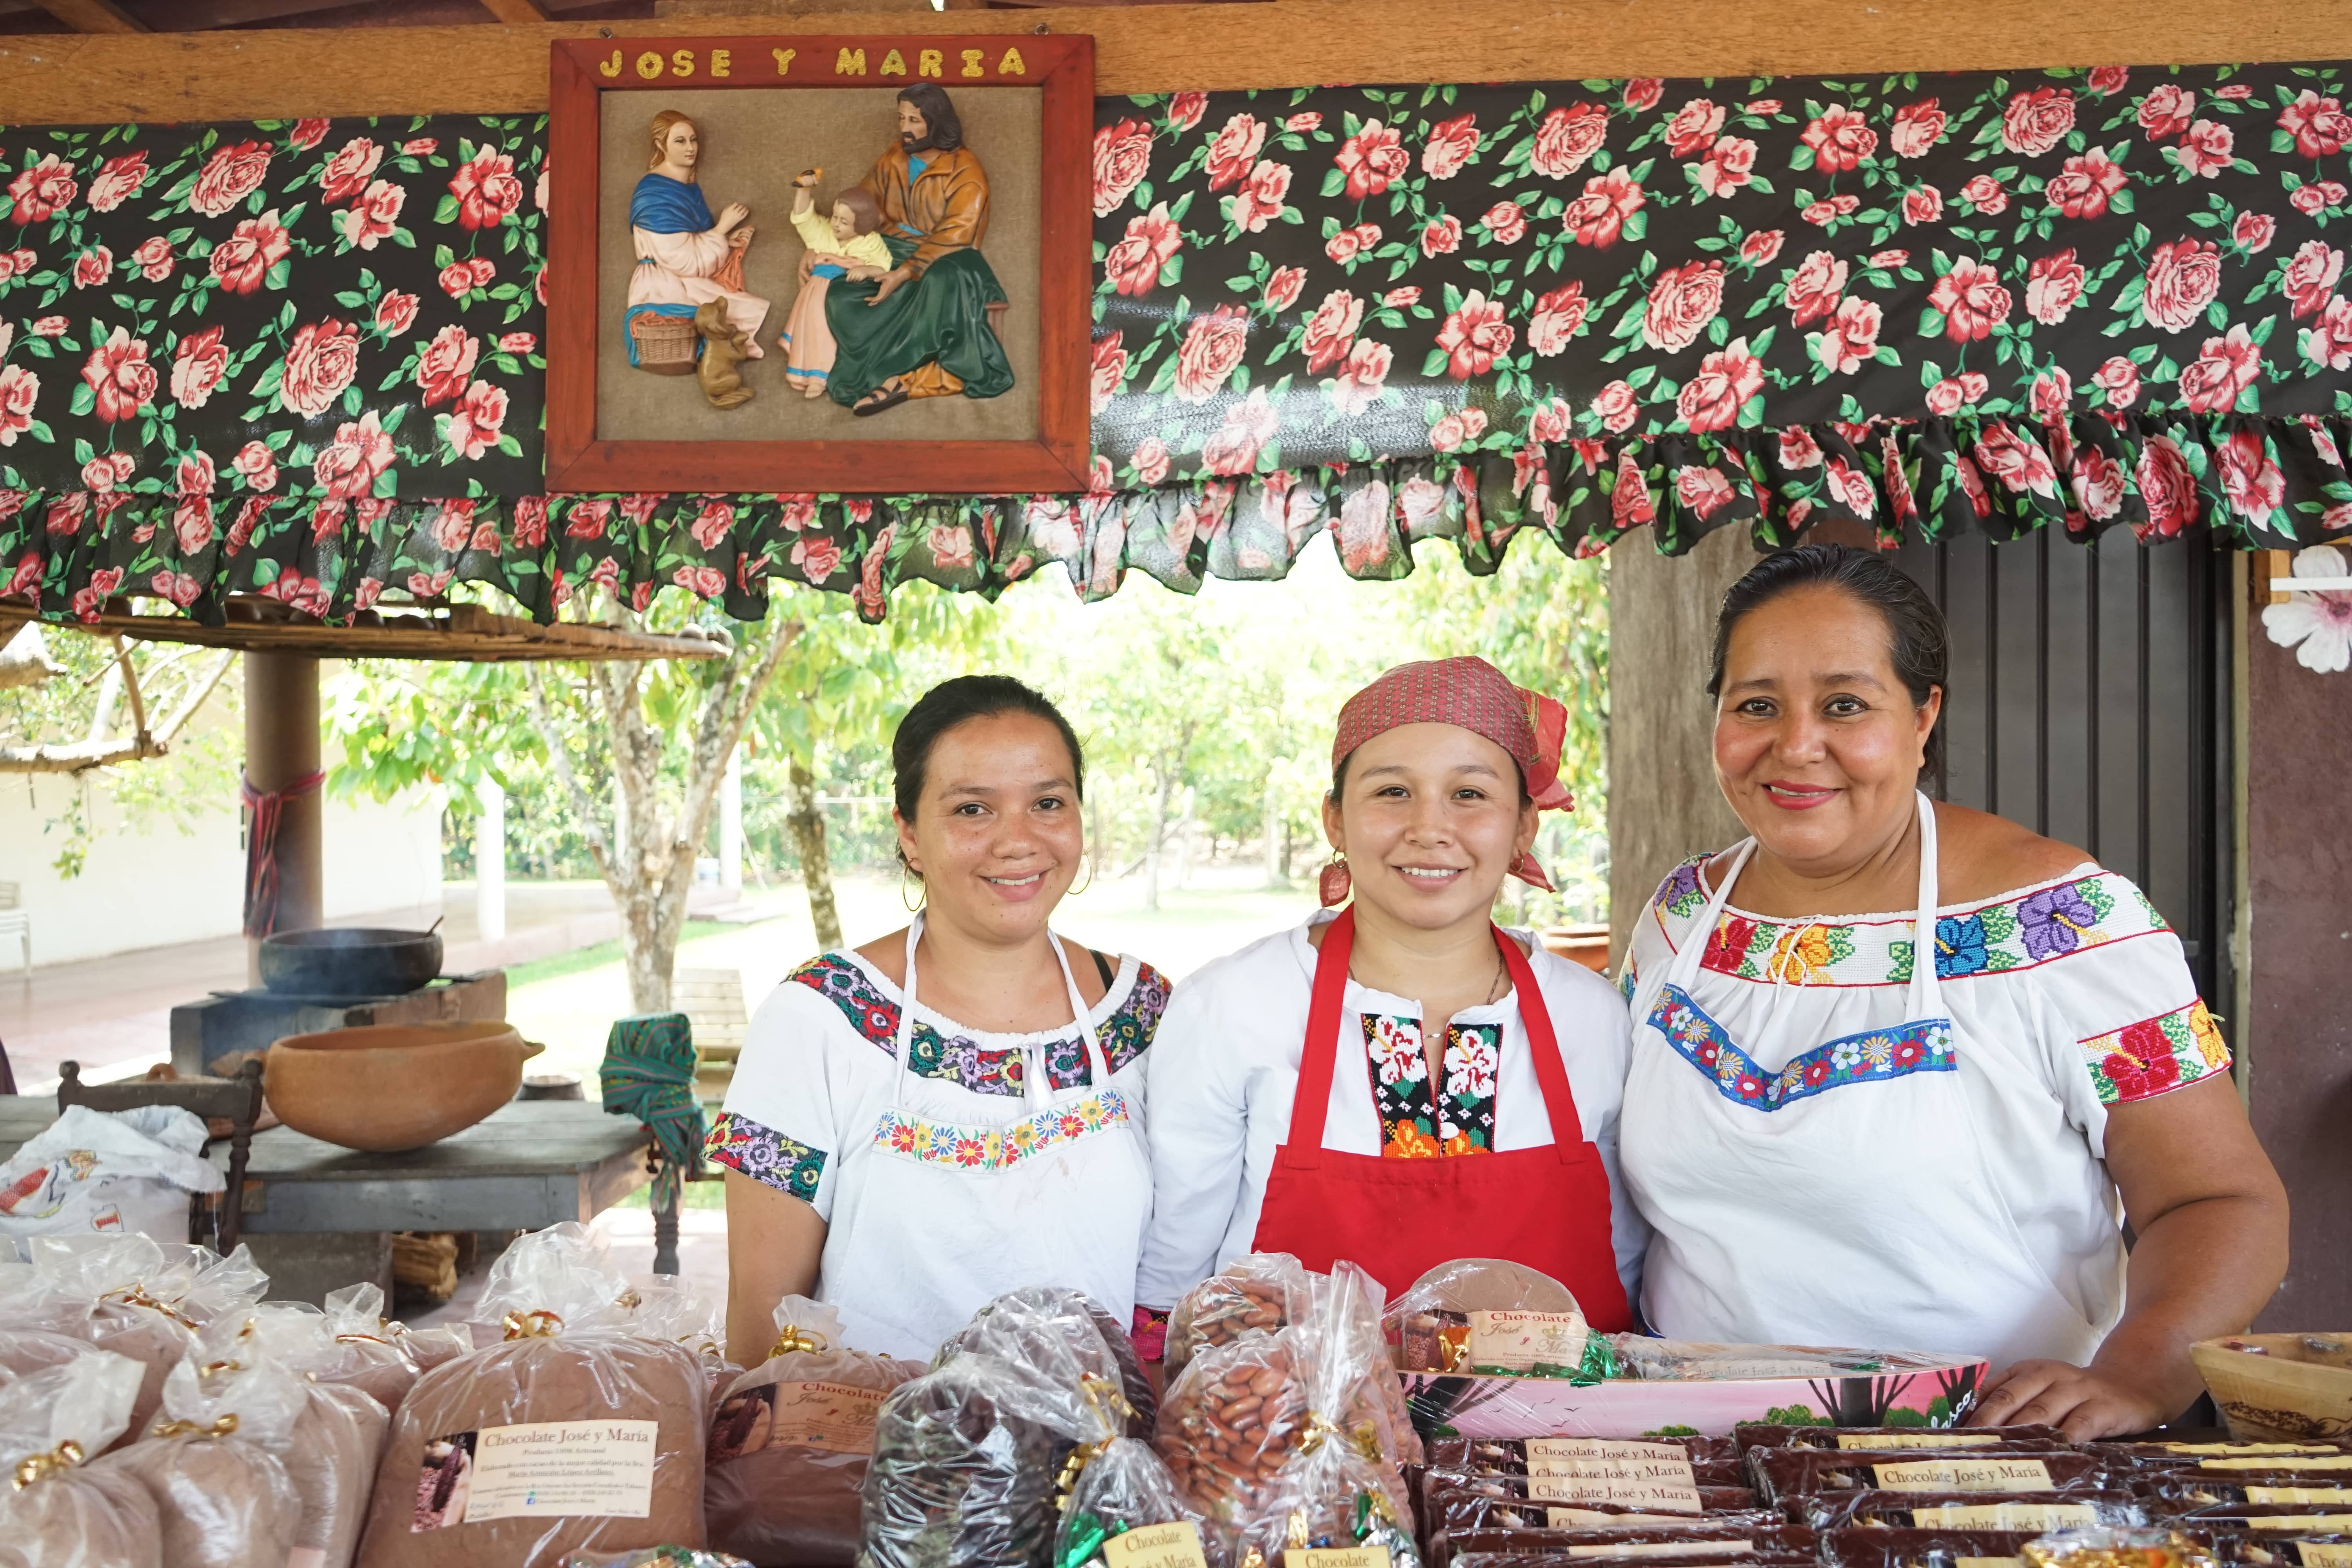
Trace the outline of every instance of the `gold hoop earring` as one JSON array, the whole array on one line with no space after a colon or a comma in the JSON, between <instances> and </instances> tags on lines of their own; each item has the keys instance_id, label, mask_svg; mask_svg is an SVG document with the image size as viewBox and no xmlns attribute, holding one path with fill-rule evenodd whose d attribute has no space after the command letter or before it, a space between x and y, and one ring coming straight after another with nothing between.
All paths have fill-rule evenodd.
<instances>
[{"instance_id":1,"label":"gold hoop earring","mask_svg":"<svg viewBox=\"0 0 2352 1568\"><path fill-rule=\"evenodd\" d=\"M1071 888L1067 896L1076 896L1081 894L1090 887L1095 875L1095 864L1089 852L1086 858L1086 880L1083 884Z\"/></svg>"},{"instance_id":2,"label":"gold hoop earring","mask_svg":"<svg viewBox=\"0 0 2352 1568\"><path fill-rule=\"evenodd\" d=\"M900 888L902 905L910 914L920 913L928 900L909 901L908 898L908 880L912 869L901 855L901 883ZM916 885L921 885L920 874L915 873Z\"/></svg>"}]
</instances>

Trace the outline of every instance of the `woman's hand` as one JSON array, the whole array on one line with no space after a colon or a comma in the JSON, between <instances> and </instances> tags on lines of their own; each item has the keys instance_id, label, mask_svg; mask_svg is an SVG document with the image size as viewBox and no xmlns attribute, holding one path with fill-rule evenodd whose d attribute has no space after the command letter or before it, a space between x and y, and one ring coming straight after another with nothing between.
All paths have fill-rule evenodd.
<instances>
[{"instance_id":1,"label":"woman's hand","mask_svg":"<svg viewBox=\"0 0 2352 1568\"><path fill-rule=\"evenodd\" d=\"M1986 1384L1968 1424L1983 1426L2039 1424L2059 1426L2068 1441L2080 1442L2149 1431L2180 1414L2170 1393L2095 1367L2084 1368L2055 1361L2023 1361L1994 1375Z\"/></svg>"},{"instance_id":2,"label":"woman's hand","mask_svg":"<svg viewBox=\"0 0 2352 1568\"><path fill-rule=\"evenodd\" d=\"M871 265L844 263L846 267L845 276L849 280L869 281L880 279L886 275L884 269Z\"/></svg>"},{"instance_id":3,"label":"woman's hand","mask_svg":"<svg viewBox=\"0 0 2352 1568\"><path fill-rule=\"evenodd\" d=\"M803 284L807 283L813 276L813 269L817 260L814 254L803 250L798 265L797 273L799 281Z\"/></svg>"},{"instance_id":4,"label":"woman's hand","mask_svg":"<svg viewBox=\"0 0 2352 1568\"><path fill-rule=\"evenodd\" d=\"M880 274L877 287L874 295L866 303L870 306L878 305L902 286L912 279L914 274L902 265Z\"/></svg>"},{"instance_id":5,"label":"woman's hand","mask_svg":"<svg viewBox=\"0 0 2352 1568\"><path fill-rule=\"evenodd\" d=\"M753 226L747 225L730 232L728 242L730 248L740 250L748 247L753 238L756 231Z\"/></svg>"},{"instance_id":6,"label":"woman's hand","mask_svg":"<svg viewBox=\"0 0 2352 1568\"><path fill-rule=\"evenodd\" d=\"M725 234L745 221L750 216L750 208L744 203L730 203L722 211L717 226L719 232Z\"/></svg>"}]
</instances>

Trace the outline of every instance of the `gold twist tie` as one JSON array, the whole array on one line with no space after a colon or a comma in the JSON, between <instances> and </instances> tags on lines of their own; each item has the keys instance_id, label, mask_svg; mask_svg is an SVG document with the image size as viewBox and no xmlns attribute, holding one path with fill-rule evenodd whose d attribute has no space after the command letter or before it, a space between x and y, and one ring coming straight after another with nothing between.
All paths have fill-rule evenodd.
<instances>
[{"instance_id":1,"label":"gold twist tie","mask_svg":"<svg viewBox=\"0 0 2352 1568\"><path fill-rule=\"evenodd\" d=\"M173 1419L160 1421L151 1429L151 1437L166 1438L186 1436L224 1436L232 1435L238 1429L239 1420L236 1414L228 1413L208 1425Z\"/></svg>"},{"instance_id":2,"label":"gold twist tie","mask_svg":"<svg viewBox=\"0 0 2352 1568\"><path fill-rule=\"evenodd\" d=\"M1056 1510L1066 1512L1077 1479L1087 1464L1101 1456L1124 1429L1125 1419L1131 1414L1131 1407L1118 1386L1098 1376L1087 1375L1081 1378L1080 1390L1087 1405L1097 1414L1109 1434L1099 1440L1078 1445L1066 1459L1056 1482Z\"/></svg>"},{"instance_id":3,"label":"gold twist tie","mask_svg":"<svg viewBox=\"0 0 2352 1568\"><path fill-rule=\"evenodd\" d=\"M242 1363L234 1360L221 1360L207 1363L201 1367L198 1373L200 1380L208 1380L222 1373L245 1370Z\"/></svg>"},{"instance_id":4,"label":"gold twist tie","mask_svg":"<svg viewBox=\"0 0 2352 1568\"><path fill-rule=\"evenodd\" d=\"M1310 1410L1307 1415L1297 1449L1301 1454L1312 1453L1328 1438L1347 1438L1343 1430L1321 1414Z\"/></svg>"},{"instance_id":5,"label":"gold twist tie","mask_svg":"<svg viewBox=\"0 0 2352 1568\"><path fill-rule=\"evenodd\" d=\"M509 1312L503 1318L504 1338L509 1341L526 1338L556 1337L562 1331L563 1321L558 1313L545 1310L533 1310L527 1312Z\"/></svg>"},{"instance_id":6,"label":"gold twist tie","mask_svg":"<svg viewBox=\"0 0 2352 1568\"><path fill-rule=\"evenodd\" d=\"M635 1288L627 1288L615 1299L614 1305L628 1310L635 1310L643 1305L643 1298Z\"/></svg>"},{"instance_id":7,"label":"gold twist tie","mask_svg":"<svg viewBox=\"0 0 2352 1568\"><path fill-rule=\"evenodd\" d=\"M140 1285L134 1284L102 1295L99 1300L119 1301L125 1305L146 1308L161 1313L184 1327L194 1330L198 1326L194 1321L168 1305L153 1298Z\"/></svg>"},{"instance_id":8,"label":"gold twist tie","mask_svg":"<svg viewBox=\"0 0 2352 1568\"><path fill-rule=\"evenodd\" d=\"M812 1331L805 1331L789 1323L782 1326L778 1338L769 1354L771 1358L791 1352L822 1352L830 1348L824 1336Z\"/></svg>"},{"instance_id":9,"label":"gold twist tie","mask_svg":"<svg viewBox=\"0 0 2352 1568\"><path fill-rule=\"evenodd\" d=\"M362 1342L390 1345L392 1342L376 1335L352 1332L334 1335L334 1342L342 1343Z\"/></svg>"},{"instance_id":10,"label":"gold twist tie","mask_svg":"<svg viewBox=\"0 0 2352 1568\"><path fill-rule=\"evenodd\" d=\"M84 1451L77 1442L68 1438L51 1451L28 1455L18 1463L14 1471L14 1489L20 1491L37 1481L58 1474L84 1461Z\"/></svg>"},{"instance_id":11,"label":"gold twist tie","mask_svg":"<svg viewBox=\"0 0 2352 1568\"><path fill-rule=\"evenodd\" d=\"M1308 1547L1311 1539L1307 1517L1304 1510L1294 1510L1289 1515L1285 1538L1286 1546L1293 1549L1304 1549Z\"/></svg>"}]
</instances>

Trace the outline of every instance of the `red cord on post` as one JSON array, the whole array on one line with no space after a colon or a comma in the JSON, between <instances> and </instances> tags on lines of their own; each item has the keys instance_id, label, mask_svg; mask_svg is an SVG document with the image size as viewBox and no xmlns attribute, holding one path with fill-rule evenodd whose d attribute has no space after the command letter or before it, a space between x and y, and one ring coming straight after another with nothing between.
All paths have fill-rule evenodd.
<instances>
[{"instance_id":1,"label":"red cord on post","mask_svg":"<svg viewBox=\"0 0 2352 1568\"><path fill-rule=\"evenodd\" d=\"M294 781L277 792L258 792L244 775L240 774L240 795L253 814L248 835L244 931L248 937L264 938L274 932L278 903L279 885L277 855L282 809L288 800L317 789L326 777L323 769Z\"/></svg>"}]
</instances>

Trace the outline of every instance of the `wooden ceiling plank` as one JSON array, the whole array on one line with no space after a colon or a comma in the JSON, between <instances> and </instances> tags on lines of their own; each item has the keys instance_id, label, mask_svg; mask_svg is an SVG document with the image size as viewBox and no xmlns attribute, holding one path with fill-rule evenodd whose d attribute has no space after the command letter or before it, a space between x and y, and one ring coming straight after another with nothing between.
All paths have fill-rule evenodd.
<instances>
[{"instance_id":1,"label":"wooden ceiling plank","mask_svg":"<svg viewBox=\"0 0 2352 1568\"><path fill-rule=\"evenodd\" d=\"M1311 84L1964 70L2109 63L2290 61L2342 58L2352 31L2352 0L2220 0L2167 10L2161 33L2151 32L2145 0L1883 0L1863 7L1834 0L1483 0L1434 20L1427 0L1272 0L1272 4L1073 7L1050 14L1051 28L1096 37L1097 91L1109 94ZM636 22L404 28L356 50L350 33L305 29L130 37L0 37L0 98L12 125L356 114L533 112L548 104L549 41L557 37L730 37L755 34L740 16ZM1030 33L1040 22L1037 11L794 15L777 21L794 34Z\"/></svg>"},{"instance_id":2,"label":"wooden ceiling plank","mask_svg":"<svg viewBox=\"0 0 2352 1568\"><path fill-rule=\"evenodd\" d=\"M150 31L147 25L125 11L112 0L38 0L39 7L77 32L86 34L144 34Z\"/></svg>"},{"instance_id":3,"label":"wooden ceiling plank","mask_svg":"<svg viewBox=\"0 0 2352 1568\"><path fill-rule=\"evenodd\" d=\"M530 25L545 24L551 20L549 13L537 0L478 0L484 9L488 11L499 22L510 25Z\"/></svg>"},{"instance_id":4,"label":"wooden ceiling plank","mask_svg":"<svg viewBox=\"0 0 2352 1568\"><path fill-rule=\"evenodd\" d=\"M725 644L707 637L642 633L566 622L545 626L459 604L438 613L381 613L371 623L340 627L310 620L231 618L226 626L211 626L185 618L104 611L95 622L43 623L48 629L243 650L299 652L331 658L364 658L460 662L565 662L715 658L726 653ZM0 633L33 616L29 606L0 605ZM282 616L282 605L232 598L231 609Z\"/></svg>"}]
</instances>

